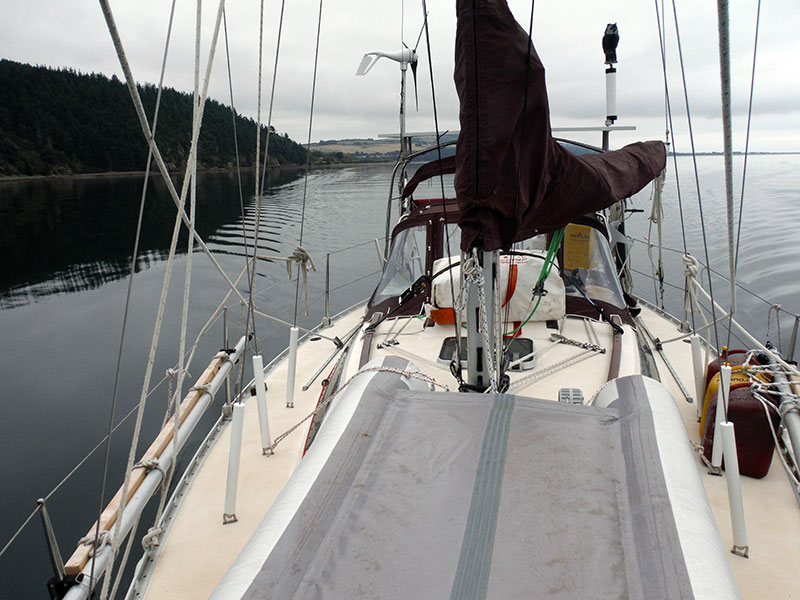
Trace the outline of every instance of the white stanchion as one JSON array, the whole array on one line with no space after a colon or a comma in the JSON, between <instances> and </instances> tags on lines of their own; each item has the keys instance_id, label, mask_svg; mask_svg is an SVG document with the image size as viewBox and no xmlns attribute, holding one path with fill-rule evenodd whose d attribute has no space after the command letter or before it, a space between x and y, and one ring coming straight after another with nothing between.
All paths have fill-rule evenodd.
<instances>
[{"instance_id":1,"label":"white stanchion","mask_svg":"<svg viewBox=\"0 0 800 600\"><path fill-rule=\"evenodd\" d=\"M703 360L702 344L701 339L697 334L690 336L692 353L693 365L695 380L696 407L698 420L701 418L704 405L705 389L705 379L706 375Z\"/></svg>"},{"instance_id":2,"label":"white stanchion","mask_svg":"<svg viewBox=\"0 0 800 600\"><path fill-rule=\"evenodd\" d=\"M235 513L237 495L239 470L245 406L238 402L233 404L233 409L228 467L225 500L223 518L223 524L233 523L238 520Z\"/></svg>"},{"instance_id":3,"label":"white stanchion","mask_svg":"<svg viewBox=\"0 0 800 600\"><path fill-rule=\"evenodd\" d=\"M738 456L736 446L734 427L733 423L726 421L721 423L719 429L724 455L726 459L725 472L730 509L733 537L733 544L732 553L747 557L749 552L746 530L740 475L738 465Z\"/></svg>"},{"instance_id":4,"label":"white stanchion","mask_svg":"<svg viewBox=\"0 0 800 600\"><path fill-rule=\"evenodd\" d=\"M727 420L728 403L731 377L731 369L730 365L725 364L720 366L720 375L717 399L714 438L711 463L715 469L720 469L722 464L723 448L720 438L720 425Z\"/></svg>"},{"instance_id":5,"label":"white stanchion","mask_svg":"<svg viewBox=\"0 0 800 600\"><path fill-rule=\"evenodd\" d=\"M296 368L297 351L298 343L298 328L293 326L290 330L290 340L288 362L288 369L286 385L286 405L289 409L294 407L294 395Z\"/></svg>"},{"instance_id":6,"label":"white stanchion","mask_svg":"<svg viewBox=\"0 0 800 600\"><path fill-rule=\"evenodd\" d=\"M252 359L253 363L254 377L254 384L255 388L261 438L262 454L268 455L272 454L267 403L266 400L266 389L264 375L262 355L255 355Z\"/></svg>"}]
</instances>

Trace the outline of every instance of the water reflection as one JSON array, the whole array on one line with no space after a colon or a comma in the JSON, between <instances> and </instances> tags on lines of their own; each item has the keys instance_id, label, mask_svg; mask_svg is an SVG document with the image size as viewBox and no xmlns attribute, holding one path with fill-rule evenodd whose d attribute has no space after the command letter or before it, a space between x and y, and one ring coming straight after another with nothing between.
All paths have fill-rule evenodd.
<instances>
[{"instance_id":1,"label":"water reflection","mask_svg":"<svg viewBox=\"0 0 800 600\"><path fill-rule=\"evenodd\" d=\"M142 188L142 177L126 176L35 180L0 183L0 246L5 263L0 273L0 309L18 307L35 301L39 297L96 288L108 282L124 277L129 271ZM218 234L225 253L243 254L241 243L241 208L237 175L232 172L198 174L197 216L196 229L206 241ZM151 177L144 214L137 271L144 270L167 255L171 238L175 213L174 204L160 175ZM269 171L267 188L279 186L299 178L303 173L298 168ZM242 175L246 211L252 205L253 175L250 170ZM186 252L186 229L182 228L178 252ZM246 218L246 229L252 229L252 218ZM175 185L179 190L182 177L175 177Z\"/></svg>"}]
</instances>

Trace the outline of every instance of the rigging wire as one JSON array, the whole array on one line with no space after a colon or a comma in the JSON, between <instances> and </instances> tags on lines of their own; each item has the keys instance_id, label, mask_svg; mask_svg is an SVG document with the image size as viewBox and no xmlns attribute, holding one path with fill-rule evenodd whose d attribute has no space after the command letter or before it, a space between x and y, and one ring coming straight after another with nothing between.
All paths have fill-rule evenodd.
<instances>
[{"instance_id":1,"label":"rigging wire","mask_svg":"<svg viewBox=\"0 0 800 600\"><path fill-rule=\"evenodd\" d=\"M169 401L167 414L169 411L169 405L173 405L174 430L172 436L173 456L175 456L161 482L161 493L151 533L155 530L161 520L168 493L175 471L178 453L178 440L180 429L180 406L183 395L182 390L187 371L185 363L186 339L188 324L188 306L191 288L194 245L193 233L195 229L197 181L197 161L192 164L192 179L190 183L189 231L187 249L179 341L178 374L176 388ZM198 0L196 15L195 59L193 105L193 122L196 118L199 108L200 65L202 10L202 0ZM114 597L122 576L139 519L139 515L130 535L129 540L118 570L118 574L110 596ZM104 590L110 580L110 574L104 581Z\"/></svg>"},{"instance_id":2,"label":"rigging wire","mask_svg":"<svg viewBox=\"0 0 800 600\"><path fill-rule=\"evenodd\" d=\"M254 296L253 291L257 274L256 257L258 250L258 237L260 233L260 215L261 201L264 191L269 162L269 150L272 131L272 119L278 67L282 36L282 31L285 8L285 0L282 0L279 19L276 47L267 121L267 127L264 151L263 166L260 181L256 174L257 189L256 194L256 207L257 213L253 252L252 277L248 268L249 308L245 336L250 336L250 325L252 324L255 352L258 353L258 338L255 328ZM263 0L261 4L261 18L259 52L259 124L260 122L260 106L262 57L263 13ZM241 360L239 389L243 389L244 385L245 361ZM247 352L242 352L244 357Z\"/></svg>"},{"instance_id":3,"label":"rigging wire","mask_svg":"<svg viewBox=\"0 0 800 600\"><path fill-rule=\"evenodd\" d=\"M123 320L114 381L111 406L103 471L101 479L97 522L99 523L104 506L105 489L108 476L108 468L110 461L111 440L116 427L113 426L118 398L123 352L127 329L135 270L138 257L142 225L153 155L153 148L151 143L148 148L148 154L138 216L129 277L123 314ZM164 50L150 136L154 142L157 127L168 53L174 19L176 0L172 0ZM97 544L100 532L98 527L94 543ZM94 561L90 577L94 577Z\"/></svg>"},{"instance_id":4,"label":"rigging wire","mask_svg":"<svg viewBox=\"0 0 800 600\"><path fill-rule=\"evenodd\" d=\"M664 9L666 0L662 0L661 11L661 15L659 15L659 7L658 0L654 0L658 32L659 36L662 64L662 71L664 82L664 86L666 110L666 117L668 124L668 131L673 131L672 144L672 154L680 221L683 247L683 254L688 256L687 239L679 173L677 163L677 152L675 144L674 128L672 116L671 104L667 74L666 51L666 20L664 14ZM689 297L688 282L684 289L684 300ZM691 317L693 331L696 327L694 313Z\"/></svg>"},{"instance_id":5,"label":"rigging wire","mask_svg":"<svg viewBox=\"0 0 800 600\"><path fill-rule=\"evenodd\" d=\"M310 164L310 149L312 130L318 63L321 31L321 27L323 0L320 0L319 7L315 51L311 98L309 120L307 145L306 146L306 159L304 183L299 242L299 247L303 245L306 206L307 204L307 193ZM293 326L297 327L297 320L299 299L300 281L300 273L298 269L295 298Z\"/></svg>"},{"instance_id":6,"label":"rigging wire","mask_svg":"<svg viewBox=\"0 0 800 600\"><path fill-rule=\"evenodd\" d=\"M257 90L256 148L254 188L255 192L255 214L253 252L252 261L249 266L251 270L248 276L248 311L245 332L246 339L249 339L251 325L253 327L254 333L253 337L254 353L258 355L258 339L255 333L255 326L254 303L252 291L257 274L257 262L255 258L257 252L261 225L261 194L259 173L261 145L260 139L261 133L262 85L263 65L263 37L264 15L264 0L260 0L259 26L258 63ZM244 367L241 371L240 389L243 388ZM246 343L243 355L242 365L245 365L246 349Z\"/></svg>"},{"instance_id":7,"label":"rigging wire","mask_svg":"<svg viewBox=\"0 0 800 600\"><path fill-rule=\"evenodd\" d=\"M738 282L736 282L737 288L752 296L762 302L770 306L774 305L773 302L754 292ZM722 273L714 269L710 269L713 275L715 275L726 282L729 281L728 277ZM684 254L682 250L672 248L668 246L663 246L664 251L680 254ZM781 306L781 311L794 318L800 319L800 315L794 313L782 307ZM649 244L647 240L629 236L632 241L646 245ZM709 267L703 263L698 263L705 269L709 269ZM673 283L671 287L676 287Z\"/></svg>"},{"instance_id":8,"label":"rigging wire","mask_svg":"<svg viewBox=\"0 0 800 600\"><path fill-rule=\"evenodd\" d=\"M264 153L263 165L258 197L260 198L263 194L265 186L266 175L268 168L269 148L272 131L272 119L278 67L281 44L285 4L285 0L282 0L278 26L275 58L273 72L267 122L267 130Z\"/></svg>"},{"instance_id":9,"label":"rigging wire","mask_svg":"<svg viewBox=\"0 0 800 600\"><path fill-rule=\"evenodd\" d=\"M426 49L428 56L429 74L431 83L432 103L436 141L437 158L439 166L439 180L441 193L444 223L443 231L448 264L452 263L452 253L450 243L450 232L448 227L447 202L444 187L440 133L436 97L429 30L428 14L426 0L422 0L423 18L423 25L426 42ZM458 383L462 385L463 381L461 374L461 352L462 344L459 320L454 301L453 303L454 319L454 327L456 346L455 372ZM451 298L455 301L455 287L452 269L448 269Z\"/></svg>"},{"instance_id":10,"label":"rigging wire","mask_svg":"<svg viewBox=\"0 0 800 600\"><path fill-rule=\"evenodd\" d=\"M236 168L241 217L242 237L246 262L246 267L248 275L248 288L253 287L250 278L250 271L247 264L249 257L249 251L248 238L245 226L245 214L241 170L240 156L238 142L238 136L236 122L237 115L235 107L232 82L232 75L230 63L230 54L229 49L226 12L223 9L223 27L225 43L227 71L230 97Z\"/></svg>"},{"instance_id":11,"label":"rigging wire","mask_svg":"<svg viewBox=\"0 0 800 600\"><path fill-rule=\"evenodd\" d=\"M262 86L263 64L263 37L264 15L264 0L260 0L259 23L257 94L256 143L254 193L255 216L253 248L252 258L247 254L248 285L247 316L245 326L245 344L242 354L241 365L239 373L239 390L244 389L244 380L247 344L250 338L250 330L253 329L253 346L254 355L258 355L258 338L255 332L255 311L253 291L257 274L257 262L256 257L259 242L261 209L261 191L259 173L261 145L260 141L261 129ZM242 218L242 228L245 229L243 211ZM268 149L269 132L268 128L267 133L267 147Z\"/></svg>"},{"instance_id":12,"label":"rigging wire","mask_svg":"<svg viewBox=\"0 0 800 600\"><path fill-rule=\"evenodd\" d=\"M688 89L684 64L677 12L676 2L673 0L672 5L680 67L683 85L683 92L686 111L694 174L702 236L703 246L706 263L710 265L707 238L697 162L697 158L694 140L693 129L690 107L688 96ZM713 298L713 285L709 271L708 276L709 293L712 300L711 306L712 316L714 323L714 333L717 348L720 348L718 328L716 324L716 310Z\"/></svg>"},{"instance_id":13,"label":"rigging wire","mask_svg":"<svg viewBox=\"0 0 800 600\"><path fill-rule=\"evenodd\" d=\"M191 145L180 197L177 200L177 213L157 314L156 321L137 413L136 421L123 482L119 512L124 511L129 487L129 480L140 432L150 379L155 359L155 352L160 334L166 302L166 295L172 271L181 222L186 217L184 207L190 176L190 165L196 160L199 131L199 125L202 119L219 31L221 24L224 0L220 0L204 78L199 110L193 125ZM163 161L152 137L149 126L143 112L141 101L115 22L108 0L100 0L101 8L131 95L142 129L152 148L158 164L173 197L175 192ZM119 530L120 518L115 525L115 533ZM99 527L97 527L96 540L99 535ZM115 554L114 546L116 542L112 543L112 550Z\"/></svg>"},{"instance_id":14,"label":"rigging wire","mask_svg":"<svg viewBox=\"0 0 800 600\"><path fill-rule=\"evenodd\" d=\"M189 187L189 216L187 249L179 342L178 377L174 399L174 420L173 447L177 458L177 440L180 423L180 401L182 386L185 378L184 359L186 332L188 325L188 307L192 269L192 256L194 248L194 230L196 203L196 185L197 167L196 157L190 162L191 168ZM199 108L200 68L202 5L202 0L197 0L194 73L193 111L192 115L193 129L199 133L200 124L198 120ZM112 538L112 558L102 585L100 600L105 600L108 594L113 568L113 561L116 557L120 543L119 536L122 520L121 515L114 525L114 534ZM119 510L121 514L127 502L127 488L138 440L138 433L132 441L123 486L123 492ZM166 481L162 483L165 492L173 475L176 460L173 461L168 470ZM130 540L119 566L119 572L121 573L129 555ZM95 545L100 534L99 518L95 536ZM178 228L181 220L179 216L175 218ZM119 580L113 586L115 594ZM91 568L94 570L94 560ZM220 8L225 5L222 1ZM161 518L158 513L156 519ZM130 535L132 539L134 529Z\"/></svg>"},{"instance_id":15,"label":"rigging wire","mask_svg":"<svg viewBox=\"0 0 800 600\"><path fill-rule=\"evenodd\" d=\"M749 147L754 90L754 85L756 69L756 63L758 44L758 37L760 20L761 0L758 0L756 14L752 65L746 130L741 189L738 220L732 278L735 283L735 275L738 269L738 260L740 244L746 179L747 167L749 152ZM730 331L733 324L729 320L728 331L728 347L730 344ZM732 321L732 313L730 318Z\"/></svg>"}]
</instances>

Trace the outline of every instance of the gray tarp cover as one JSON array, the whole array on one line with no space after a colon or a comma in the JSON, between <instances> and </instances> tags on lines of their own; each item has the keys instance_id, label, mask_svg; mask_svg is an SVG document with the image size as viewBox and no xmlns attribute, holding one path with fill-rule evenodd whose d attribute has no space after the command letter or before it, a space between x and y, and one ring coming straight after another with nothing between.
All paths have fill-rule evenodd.
<instances>
[{"instance_id":1,"label":"gray tarp cover","mask_svg":"<svg viewBox=\"0 0 800 600\"><path fill-rule=\"evenodd\" d=\"M498 598L692 598L692 594L660 465L650 410L647 403L621 399L605 409L508 396L387 391L386 385L365 397L303 504L247 591L245 598Z\"/></svg>"}]
</instances>

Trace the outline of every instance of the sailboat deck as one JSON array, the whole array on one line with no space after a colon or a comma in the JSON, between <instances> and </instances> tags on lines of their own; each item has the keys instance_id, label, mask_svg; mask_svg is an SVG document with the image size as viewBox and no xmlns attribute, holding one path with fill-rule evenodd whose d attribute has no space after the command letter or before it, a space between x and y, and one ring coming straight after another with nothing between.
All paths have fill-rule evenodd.
<instances>
[{"instance_id":1,"label":"sailboat deck","mask_svg":"<svg viewBox=\"0 0 800 600\"><path fill-rule=\"evenodd\" d=\"M731 554L729 558L743 598L800 598L800 580L786 575L796 571L796 557L800 555L800 513L792 488L776 453L768 474L762 480L742 476L743 497L749 547L749 559ZM698 457L698 467L724 544L732 548L733 540L726 483L724 477L709 475ZM695 405L687 402L661 357L652 349L663 382L669 388L676 401L690 439L695 444L700 443ZM663 345L665 354L687 389L694 390L690 346L681 340ZM645 307L641 315L654 337L665 340L674 338L680 334L674 322Z\"/></svg>"},{"instance_id":2,"label":"sailboat deck","mask_svg":"<svg viewBox=\"0 0 800 600\"><path fill-rule=\"evenodd\" d=\"M207 598L252 534L300 461L308 430L307 424L298 428L282 441L272 456L263 456L255 396L246 401L236 512L237 522L223 525L223 512L231 428L223 427L191 479L191 485L180 498L182 504L173 519L167 536L161 547L145 594L135 597L198 599ZM329 342L319 339L302 343L298 355L294 408L286 408L285 399L288 361L280 360L266 376L271 439L289 429L315 409L320 392L319 381L327 375L326 370L305 393L300 389L335 348ZM363 311L356 309L336 320L334 326L324 332L327 337L343 337L363 318Z\"/></svg>"},{"instance_id":3,"label":"sailboat deck","mask_svg":"<svg viewBox=\"0 0 800 600\"><path fill-rule=\"evenodd\" d=\"M258 526L300 460L308 427L304 424L282 442L275 456L262 456L255 402L249 401L246 410L237 512L238 523L222 525L230 427L224 428L202 462L165 541L146 593L148 598L205 598L210 594ZM743 598L790 597L798 591L786 574L793 570L793 559L800 554L800 521L792 490L776 456L768 476L760 480L742 477L751 558L729 556ZM532 340L538 352L532 370L510 372L512 394L557 401L560 388L579 388L588 404L607 381L615 338L609 325L584 318L566 318L554 330L543 323L526 324L521 335ZM426 375L453 391L456 385L447 365L437 361L444 339L454 335L453 326L432 326L422 318L388 320L378 327L370 343L369 359L395 355L408 360ZM298 352L296 408L286 409L284 402L287 361L280 361L267 375L268 399L272 437L288 429L314 409L320 390L316 384L304 393L299 388L332 352L328 343L306 341ZM699 458L697 463L725 546L732 543L725 478L706 475ZM652 349L661 379L675 398L690 440L698 442L695 405L687 403L660 356ZM680 341L665 345L665 353L687 388L692 389L692 365L688 345ZM619 377L637 372L639 363L636 334L628 326L621 338L622 347ZM641 315L655 338L666 339L676 337L676 324L646 307ZM366 359L358 339L350 351L342 380L351 377ZM337 321L325 334L344 336L363 315L355 310ZM605 354L554 340L554 332L575 343L595 344L606 349Z\"/></svg>"},{"instance_id":4,"label":"sailboat deck","mask_svg":"<svg viewBox=\"0 0 800 600\"><path fill-rule=\"evenodd\" d=\"M523 326L520 337L532 340L536 353L533 368L526 370L512 370L508 372L510 379L509 393L557 401L561 388L580 389L587 403L607 381L614 347L613 332L608 324L578 317L570 317L558 322L558 328L551 328L544 322L532 322ZM446 338L456 336L452 325L427 326L423 318L413 318L408 324L406 319L385 322L378 328L374 337L370 358L392 355L398 355L411 361L422 371L451 390L458 388L448 363L437 360ZM638 361L634 364L634 357L638 359L635 335L622 335L620 342L627 347L620 352L623 358L619 376L637 373ZM593 351L552 338L555 334L579 344L597 344L604 352ZM462 374L466 378L466 366ZM466 337L461 342L466 345Z\"/></svg>"}]
</instances>

